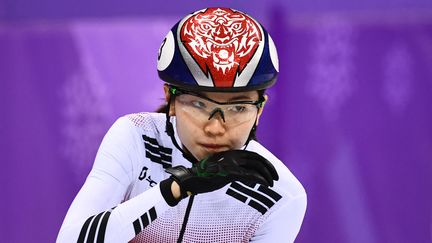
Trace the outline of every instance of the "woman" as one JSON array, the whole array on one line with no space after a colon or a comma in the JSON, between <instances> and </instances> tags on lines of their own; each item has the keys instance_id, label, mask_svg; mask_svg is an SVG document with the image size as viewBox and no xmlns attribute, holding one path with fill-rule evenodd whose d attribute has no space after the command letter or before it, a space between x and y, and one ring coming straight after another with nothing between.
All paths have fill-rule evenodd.
<instances>
[{"instance_id":1,"label":"woman","mask_svg":"<svg viewBox=\"0 0 432 243\"><path fill-rule=\"evenodd\" d=\"M164 86L166 101L165 113L143 113L127 115L117 120L107 133L103 140L88 178L69 209L57 239L58 242L258 242L293 242L300 228L306 210L306 194L303 187L284 164L255 140L255 132L267 98L264 91L276 81L278 70L278 59L275 47L270 37L260 24L246 14L227 8L208 8L190 14L177 23L162 42L158 57L158 70L160 78L166 82Z\"/></svg>"}]
</instances>

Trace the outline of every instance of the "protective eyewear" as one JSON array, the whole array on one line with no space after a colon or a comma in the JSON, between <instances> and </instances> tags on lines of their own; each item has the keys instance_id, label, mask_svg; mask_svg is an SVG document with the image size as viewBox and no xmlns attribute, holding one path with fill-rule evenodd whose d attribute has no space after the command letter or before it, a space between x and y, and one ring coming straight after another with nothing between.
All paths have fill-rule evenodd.
<instances>
[{"instance_id":1,"label":"protective eyewear","mask_svg":"<svg viewBox=\"0 0 432 243\"><path fill-rule=\"evenodd\" d=\"M223 102L219 102L200 94L179 89L175 87L170 87L170 93L175 96L181 109L195 119L201 121L209 120L219 114L225 125L230 126L235 126L254 119L258 113L259 108L263 106L265 100L260 97L260 99L255 101L243 101Z\"/></svg>"}]
</instances>

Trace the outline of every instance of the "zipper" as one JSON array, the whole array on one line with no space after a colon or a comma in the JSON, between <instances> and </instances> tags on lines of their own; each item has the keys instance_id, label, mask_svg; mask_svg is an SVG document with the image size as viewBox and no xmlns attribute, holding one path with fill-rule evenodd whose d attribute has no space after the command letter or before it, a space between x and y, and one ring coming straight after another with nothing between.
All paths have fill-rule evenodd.
<instances>
[{"instance_id":1,"label":"zipper","mask_svg":"<svg viewBox=\"0 0 432 243\"><path fill-rule=\"evenodd\" d=\"M178 237L177 243L181 243L183 239L183 238L186 228L189 216L192 206L194 198L194 195L191 195L189 199L185 214L180 232L179 239Z\"/></svg>"}]
</instances>

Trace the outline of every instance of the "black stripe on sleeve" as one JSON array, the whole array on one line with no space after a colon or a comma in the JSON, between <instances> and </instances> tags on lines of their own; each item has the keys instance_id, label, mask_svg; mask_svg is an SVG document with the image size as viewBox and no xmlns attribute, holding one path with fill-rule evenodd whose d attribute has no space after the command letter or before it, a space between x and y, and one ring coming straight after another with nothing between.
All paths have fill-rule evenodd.
<instances>
[{"instance_id":1,"label":"black stripe on sleeve","mask_svg":"<svg viewBox=\"0 0 432 243\"><path fill-rule=\"evenodd\" d=\"M274 199L276 202L280 200L282 197L281 195L267 187L261 185L258 187L258 191L262 192Z\"/></svg>"},{"instance_id":2,"label":"black stripe on sleeve","mask_svg":"<svg viewBox=\"0 0 432 243\"><path fill-rule=\"evenodd\" d=\"M250 203L249 201L248 205L254 208L260 212L261 214L265 214L267 211L267 209L260 204L254 201L255 200L250 200Z\"/></svg>"},{"instance_id":3,"label":"black stripe on sleeve","mask_svg":"<svg viewBox=\"0 0 432 243\"><path fill-rule=\"evenodd\" d=\"M97 227L100 219L105 212L101 212L103 213L98 214L93 221L89 232L88 237L86 242L89 243L93 243L95 238Z\"/></svg>"},{"instance_id":4,"label":"black stripe on sleeve","mask_svg":"<svg viewBox=\"0 0 432 243\"><path fill-rule=\"evenodd\" d=\"M143 214L141 217L141 221L143 225L143 229L149 225L149 221L147 213Z\"/></svg>"},{"instance_id":5,"label":"black stripe on sleeve","mask_svg":"<svg viewBox=\"0 0 432 243\"><path fill-rule=\"evenodd\" d=\"M146 227L153 221L157 218L157 214L154 206L149 211L145 213L139 218L133 222L135 233L137 235Z\"/></svg>"},{"instance_id":6,"label":"black stripe on sleeve","mask_svg":"<svg viewBox=\"0 0 432 243\"><path fill-rule=\"evenodd\" d=\"M157 216L156 212L155 207L153 207L149 210L150 220L153 221L157 218Z\"/></svg>"},{"instance_id":7,"label":"black stripe on sleeve","mask_svg":"<svg viewBox=\"0 0 432 243\"><path fill-rule=\"evenodd\" d=\"M141 231L142 230L141 225L139 219L138 219L134 221L133 224L135 232L135 235L138 235Z\"/></svg>"},{"instance_id":8,"label":"black stripe on sleeve","mask_svg":"<svg viewBox=\"0 0 432 243\"><path fill-rule=\"evenodd\" d=\"M95 216L94 214L93 216L89 217L85 222L80 232L79 239L78 237L77 243L84 243L84 241L89 225L91 221Z\"/></svg>"},{"instance_id":9,"label":"black stripe on sleeve","mask_svg":"<svg viewBox=\"0 0 432 243\"><path fill-rule=\"evenodd\" d=\"M97 239L97 243L103 243L104 241L105 234L108 221L109 218L111 213L109 210L103 217L101 221L101 225L100 225Z\"/></svg>"},{"instance_id":10,"label":"black stripe on sleeve","mask_svg":"<svg viewBox=\"0 0 432 243\"><path fill-rule=\"evenodd\" d=\"M253 198L267 206L269 208L273 206L274 204L275 203L266 197L256 192L241 185L235 182L231 184L231 187Z\"/></svg>"},{"instance_id":11,"label":"black stripe on sleeve","mask_svg":"<svg viewBox=\"0 0 432 243\"><path fill-rule=\"evenodd\" d=\"M242 202L246 202L247 199L248 198L240 194L229 188L226 193L227 194L233 197Z\"/></svg>"}]
</instances>

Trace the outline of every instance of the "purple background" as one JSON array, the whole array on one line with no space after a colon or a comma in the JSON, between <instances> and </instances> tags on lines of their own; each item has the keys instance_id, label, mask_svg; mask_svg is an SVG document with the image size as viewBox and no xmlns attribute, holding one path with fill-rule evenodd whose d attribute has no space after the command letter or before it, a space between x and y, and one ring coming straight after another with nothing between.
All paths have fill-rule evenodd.
<instances>
[{"instance_id":1,"label":"purple background","mask_svg":"<svg viewBox=\"0 0 432 243\"><path fill-rule=\"evenodd\" d=\"M284 161L304 185L308 193L308 209L297 242L344 242L363 243L432 242L432 4L431 0L363 1L328 0L322 1L303 0L279 1L248 0L214 1L171 0L167 1L59 0L0 0L0 139L1 159L0 182L2 198L0 202L0 242L53 242L68 208L90 169L101 138L116 118L127 113L154 110L162 101L162 82L158 80L156 70L156 54L161 41L172 25L186 13L208 6L229 6L245 11L263 23L272 35L280 53L280 79L269 92L270 97L258 134L262 142Z\"/></svg>"}]
</instances>

